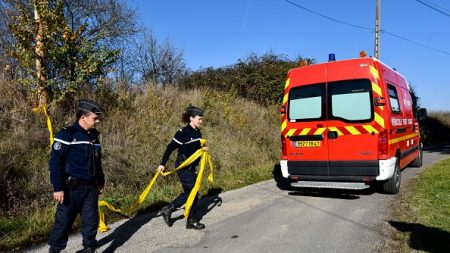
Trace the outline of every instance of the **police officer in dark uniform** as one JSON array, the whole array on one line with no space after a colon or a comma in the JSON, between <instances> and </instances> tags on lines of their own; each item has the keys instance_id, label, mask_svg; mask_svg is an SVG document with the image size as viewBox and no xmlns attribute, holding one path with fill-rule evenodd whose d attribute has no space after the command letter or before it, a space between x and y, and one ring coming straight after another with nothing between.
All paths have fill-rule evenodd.
<instances>
[{"instance_id":1,"label":"police officer in dark uniform","mask_svg":"<svg viewBox=\"0 0 450 253\"><path fill-rule=\"evenodd\" d=\"M99 140L99 133L95 128L104 112L103 108L97 103L91 100L80 100L76 116L77 118L76 122L70 127L65 128L56 134L49 160L50 180L53 186L53 199L58 202L53 230L48 243L50 246L49 252L59 252L65 248L67 244L69 232L74 222L77 215L81 214L81 231L83 239L84 252L95 252L96 246L96 235L99 221L98 214L98 197L103 191L105 179L102 169L101 160L101 146Z\"/></svg>"},{"instance_id":2,"label":"police officer in dark uniform","mask_svg":"<svg viewBox=\"0 0 450 253\"><path fill-rule=\"evenodd\" d=\"M190 106L182 116L182 121L188 124L181 129L178 130L166 149L163 156L160 164L158 170L163 171L168 160L172 152L176 149L178 149L178 154L175 165L177 167L188 158L196 151L201 148L200 140L202 137L199 127L201 126L203 117L203 110L196 107ZM171 219L172 212L185 204L189 195L195 184L197 174L195 168L199 161L199 159L190 165L182 169L177 171L178 176L183 188L184 192L179 195L169 206L163 208L161 212L165 222L169 227L172 226L173 221ZM197 195L192 207L192 211L187 220L186 227L188 229L202 229L206 226L199 222L199 218L195 217L194 210L198 199ZM207 151L207 146L203 148Z\"/></svg>"}]
</instances>

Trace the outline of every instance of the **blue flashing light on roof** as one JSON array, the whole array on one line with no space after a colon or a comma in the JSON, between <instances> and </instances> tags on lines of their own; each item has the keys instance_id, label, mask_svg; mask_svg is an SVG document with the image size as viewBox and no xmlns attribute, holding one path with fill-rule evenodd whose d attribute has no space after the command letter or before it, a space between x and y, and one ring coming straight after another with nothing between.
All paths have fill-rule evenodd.
<instances>
[{"instance_id":1,"label":"blue flashing light on roof","mask_svg":"<svg viewBox=\"0 0 450 253\"><path fill-rule=\"evenodd\" d=\"M334 61L336 61L335 54L334 53L330 53L328 56L328 60L329 62Z\"/></svg>"}]
</instances>

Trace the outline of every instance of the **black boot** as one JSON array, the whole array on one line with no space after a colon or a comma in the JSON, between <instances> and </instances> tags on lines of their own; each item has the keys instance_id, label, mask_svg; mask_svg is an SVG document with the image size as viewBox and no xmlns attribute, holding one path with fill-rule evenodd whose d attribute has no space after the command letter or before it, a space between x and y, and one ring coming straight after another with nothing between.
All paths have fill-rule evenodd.
<instances>
[{"instance_id":1,"label":"black boot","mask_svg":"<svg viewBox=\"0 0 450 253\"><path fill-rule=\"evenodd\" d=\"M49 253L59 253L62 251L52 248L51 246L49 249Z\"/></svg>"},{"instance_id":2,"label":"black boot","mask_svg":"<svg viewBox=\"0 0 450 253\"><path fill-rule=\"evenodd\" d=\"M186 227L187 229L191 229L200 230L205 228L205 225L201 223L198 220L190 218L187 220Z\"/></svg>"},{"instance_id":3,"label":"black boot","mask_svg":"<svg viewBox=\"0 0 450 253\"><path fill-rule=\"evenodd\" d=\"M84 253L95 253L95 249L90 247L84 247L83 252Z\"/></svg>"},{"instance_id":4,"label":"black boot","mask_svg":"<svg viewBox=\"0 0 450 253\"><path fill-rule=\"evenodd\" d=\"M171 205L164 207L161 211L161 213L166 224L170 227L174 224L173 223L171 219L171 216L172 212L176 209Z\"/></svg>"}]
</instances>

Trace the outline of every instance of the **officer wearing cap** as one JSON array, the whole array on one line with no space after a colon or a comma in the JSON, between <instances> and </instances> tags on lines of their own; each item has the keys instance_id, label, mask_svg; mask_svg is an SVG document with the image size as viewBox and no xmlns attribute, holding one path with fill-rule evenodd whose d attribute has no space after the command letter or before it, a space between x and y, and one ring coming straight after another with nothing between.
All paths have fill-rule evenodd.
<instances>
[{"instance_id":1,"label":"officer wearing cap","mask_svg":"<svg viewBox=\"0 0 450 253\"><path fill-rule=\"evenodd\" d=\"M175 165L177 167L188 158L196 151L201 148L200 140L202 137L200 130L203 117L203 110L194 106L190 106L182 116L182 121L188 124L181 129L178 130L166 149L164 153L160 164L158 170L163 171L168 160L172 152L176 149L178 149L178 154ZM199 159L190 165L182 169L177 171L178 176L184 190L169 206L162 208L161 213L165 222L169 227L172 226L171 213L185 204L189 195L195 184L197 174L195 168L199 161ZM199 222L199 217L196 217L194 211L198 199L197 195L192 206L192 211L187 220L186 227L188 229L202 229L206 226ZM203 148L206 150L209 148L205 147Z\"/></svg>"},{"instance_id":2,"label":"officer wearing cap","mask_svg":"<svg viewBox=\"0 0 450 253\"><path fill-rule=\"evenodd\" d=\"M84 252L95 252L96 246L96 235L99 221L98 216L98 197L103 191L105 179L102 169L101 160L101 146L99 140L99 133L96 129L96 125L100 122L100 118L104 113L104 109L97 103L91 100L80 100L76 116L77 118L76 122L70 127L65 128L56 134L52 148L49 161L50 179L54 190L53 197L57 204L54 227L48 242L50 246L49 252L59 252L65 248L67 244L69 232L74 222L77 215L81 214L81 231L83 239Z\"/></svg>"}]
</instances>

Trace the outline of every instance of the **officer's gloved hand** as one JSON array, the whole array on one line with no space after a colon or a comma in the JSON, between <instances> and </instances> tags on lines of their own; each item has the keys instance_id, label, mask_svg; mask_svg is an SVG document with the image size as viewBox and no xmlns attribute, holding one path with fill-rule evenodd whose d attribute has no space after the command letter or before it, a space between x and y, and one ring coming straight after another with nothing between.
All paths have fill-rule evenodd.
<instances>
[{"instance_id":1,"label":"officer's gloved hand","mask_svg":"<svg viewBox=\"0 0 450 253\"><path fill-rule=\"evenodd\" d=\"M159 165L157 169L158 172L164 172L165 168L165 166L161 165Z\"/></svg>"}]
</instances>

